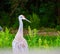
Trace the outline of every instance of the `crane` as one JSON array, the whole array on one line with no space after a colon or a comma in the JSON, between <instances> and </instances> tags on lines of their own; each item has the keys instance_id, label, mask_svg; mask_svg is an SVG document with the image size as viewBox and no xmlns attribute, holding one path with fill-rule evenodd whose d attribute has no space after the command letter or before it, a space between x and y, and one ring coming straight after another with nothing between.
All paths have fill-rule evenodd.
<instances>
[{"instance_id":1,"label":"crane","mask_svg":"<svg viewBox=\"0 0 60 54\"><path fill-rule=\"evenodd\" d=\"M29 52L27 41L24 39L23 34L23 21L21 20L25 20L29 22L30 24L30 21L26 19L24 15L19 15L18 20L19 18L19 28L17 33L12 43L13 53L14 54L28 54L28 50Z\"/></svg>"}]
</instances>

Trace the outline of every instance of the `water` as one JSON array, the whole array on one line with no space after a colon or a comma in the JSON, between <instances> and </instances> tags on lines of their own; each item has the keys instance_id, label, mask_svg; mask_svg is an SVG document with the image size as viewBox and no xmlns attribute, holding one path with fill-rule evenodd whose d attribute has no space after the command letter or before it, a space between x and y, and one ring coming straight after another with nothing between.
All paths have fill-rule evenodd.
<instances>
[{"instance_id":1,"label":"water","mask_svg":"<svg viewBox=\"0 0 60 54\"><path fill-rule=\"evenodd\" d=\"M56 48L54 49L30 49L29 54L60 54L60 49ZM13 54L12 51L12 49L0 49L0 54Z\"/></svg>"}]
</instances>

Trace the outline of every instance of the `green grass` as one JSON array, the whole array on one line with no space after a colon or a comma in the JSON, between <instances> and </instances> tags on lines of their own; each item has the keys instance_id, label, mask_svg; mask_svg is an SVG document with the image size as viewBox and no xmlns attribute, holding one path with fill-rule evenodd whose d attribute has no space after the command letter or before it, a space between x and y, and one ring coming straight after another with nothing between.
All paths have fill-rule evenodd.
<instances>
[{"instance_id":1,"label":"green grass","mask_svg":"<svg viewBox=\"0 0 60 54\"><path fill-rule=\"evenodd\" d=\"M45 48L56 47L60 47L60 37L58 36L53 37L55 36L41 36L35 35L37 36L33 36L32 39L30 36L26 36L27 41L29 45L29 47L36 47Z\"/></svg>"},{"instance_id":2,"label":"green grass","mask_svg":"<svg viewBox=\"0 0 60 54\"><path fill-rule=\"evenodd\" d=\"M5 31L1 31L0 34L0 48L11 47L11 44L14 37L14 34L11 34L7 28L6 27Z\"/></svg>"},{"instance_id":3,"label":"green grass","mask_svg":"<svg viewBox=\"0 0 60 54\"><path fill-rule=\"evenodd\" d=\"M29 47L36 47L45 48L56 47L60 47L60 36L59 35L57 36L52 36L44 35L46 36L39 35L37 34L37 30L35 29L31 30L30 26L29 28L28 26L29 34L26 36L25 37L29 45Z\"/></svg>"},{"instance_id":4,"label":"green grass","mask_svg":"<svg viewBox=\"0 0 60 54\"><path fill-rule=\"evenodd\" d=\"M28 35L27 35L23 37L27 40L29 48L30 47L31 48L35 47L33 48L37 47L35 48L45 48L56 47L60 47L60 35L56 36L52 36L46 35L45 36L39 35L37 34L38 30L36 29L31 30L30 26L29 28L28 26L28 31L29 31ZM14 38L15 34L11 34L9 29L6 28L5 31L1 31L0 34L0 48L9 47L7 48L11 47L12 43L12 41Z\"/></svg>"}]
</instances>

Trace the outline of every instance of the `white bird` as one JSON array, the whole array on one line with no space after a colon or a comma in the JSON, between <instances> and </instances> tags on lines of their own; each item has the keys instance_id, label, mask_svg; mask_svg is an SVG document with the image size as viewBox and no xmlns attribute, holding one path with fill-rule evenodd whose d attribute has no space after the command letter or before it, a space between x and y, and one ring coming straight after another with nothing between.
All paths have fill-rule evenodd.
<instances>
[{"instance_id":1,"label":"white bird","mask_svg":"<svg viewBox=\"0 0 60 54\"><path fill-rule=\"evenodd\" d=\"M29 50L28 47L27 41L24 39L23 34L23 24L22 20L26 20L26 21L30 22L30 21L26 19L23 15L21 15L18 17L19 21L19 28L17 33L12 43L13 53L16 54L27 54Z\"/></svg>"}]
</instances>

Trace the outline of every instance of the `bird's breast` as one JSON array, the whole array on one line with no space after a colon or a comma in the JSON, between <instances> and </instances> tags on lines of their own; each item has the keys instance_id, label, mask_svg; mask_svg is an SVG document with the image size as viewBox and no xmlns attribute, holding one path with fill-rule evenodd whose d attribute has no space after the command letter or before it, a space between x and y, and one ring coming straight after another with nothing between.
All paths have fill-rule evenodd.
<instances>
[{"instance_id":1,"label":"bird's breast","mask_svg":"<svg viewBox=\"0 0 60 54\"><path fill-rule=\"evenodd\" d=\"M23 40L19 40L19 41L14 39L12 43L12 45L15 49L15 47L21 47L19 48L23 47L21 48L28 47L28 45L25 39Z\"/></svg>"}]
</instances>

